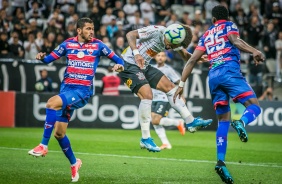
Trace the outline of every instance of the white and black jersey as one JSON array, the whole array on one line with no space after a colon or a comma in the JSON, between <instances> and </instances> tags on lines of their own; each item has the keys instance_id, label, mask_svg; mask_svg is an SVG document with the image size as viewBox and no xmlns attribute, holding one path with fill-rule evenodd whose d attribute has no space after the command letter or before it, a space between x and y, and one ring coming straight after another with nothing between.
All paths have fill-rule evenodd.
<instances>
[{"instance_id":1,"label":"white and black jersey","mask_svg":"<svg viewBox=\"0 0 282 184\"><path fill-rule=\"evenodd\" d=\"M140 54L144 59L145 63L144 67L146 68L149 64L151 59L155 57L159 52L165 51L164 37L163 35L166 28L167 27L161 26L149 26L139 29L137 29L139 35L139 39L137 40L136 45ZM130 47L128 47L123 51L122 55L123 59L127 62L131 64L137 65L135 61L134 56Z\"/></svg>"}]
</instances>

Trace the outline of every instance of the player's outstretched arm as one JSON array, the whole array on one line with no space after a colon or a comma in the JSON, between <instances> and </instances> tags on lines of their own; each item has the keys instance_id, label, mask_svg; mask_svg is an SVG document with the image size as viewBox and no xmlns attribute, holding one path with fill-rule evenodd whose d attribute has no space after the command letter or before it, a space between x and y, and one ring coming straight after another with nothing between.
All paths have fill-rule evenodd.
<instances>
[{"instance_id":1,"label":"player's outstretched arm","mask_svg":"<svg viewBox=\"0 0 282 184\"><path fill-rule=\"evenodd\" d=\"M41 60L43 63L48 64L58 59L66 54L66 49L64 43L63 41L63 43L56 47L50 54L46 56L46 55L45 51L44 53L40 52L36 55L36 59Z\"/></svg>"},{"instance_id":2,"label":"player's outstretched arm","mask_svg":"<svg viewBox=\"0 0 282 184\"><path fill-rule=\"evenodd\" d=\"M177 51L184 61L188 61L191 57L193 55L186 50L187 49L182 48L181 50L177 50Z\"/></svg>"},{"instance_id":3,"label":"player's outstretched arm","mask_svg":"<svg viewBox=\"0 0 282 184\"><path fill-rule=\"evenodd\" d=\"M236 35L235 34L231 34L227 36L229 37L228 38L232 44L236 46L236 47L242 51L249 53L252 53L253 55L254 60L257 65L260 62L264 61L265 59L264 55L258 50L253 47L252 47L246 43L246 42L241 39Z\"/></svg>"},{"instance_id":4,"label":"player's outstretched arm","mask_svg":"<svg viewBox=\"0 0 282 184\"><path fill-rule=\"evenodd\" d=\"M185 65L183 70L182 73L181 80L178 87L177 91L175 93L173 98L174 102L178 95L178 99L179 97L180 99L183 92L183 90L184 84L187 79L190 75L197 61L201 58L204 53L204 51L200 50L195 50L191 57Z\"/></svg>"},{"instance_id":5,"label":"player's outstretched arm","mask_svg":"<svg viewBox=\"0 0 282 184\"><path fill-rule=\"evenodd\" d=\"M183 48L183 49L177 51L180 55L184 61L187 61L191 58L192 54L187 51L187 50ZM206 62L208 62L207 57L208 56L204 55L197 61L200 61L201 63Z\"/></svg>"}]
</instances>

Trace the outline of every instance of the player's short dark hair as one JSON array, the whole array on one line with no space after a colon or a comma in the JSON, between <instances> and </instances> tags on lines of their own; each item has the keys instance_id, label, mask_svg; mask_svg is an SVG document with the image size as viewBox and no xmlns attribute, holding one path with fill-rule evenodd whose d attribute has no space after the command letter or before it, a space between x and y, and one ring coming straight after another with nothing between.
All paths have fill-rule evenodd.
<instances>
[{"instance_id":1,"label":"player's short dark hair","mask_svg":"<svg viewBox=\"0 0 282 184\"><path fill-rule=\"evenodd\" d=\"M229 20L229 12L227 8L225 6L221 5L219 5L215 6L212 10L212 16L216 18L216 20Z\"/></svg>"},{"instance_id":2,"label":"player's short dark hair","mask_svg":"<svg viewBox=\"0 0 282 184\"><path fill-rule=\"evenodd\" d=\"M181 42L181 46L184 46L182 47L187 48L191 42L192 40L193 35L192 32L191 28L187 25L181 24L185 30L186 34L185 39Z\"/></svg>"},{"instance_id":3,"label":"player's short dark hair","mask_svg":"<svg viewBox=\"0 0 282 184\"><path fill-rule=\"evenodd\" d=\"M93 22L90 18L86 17L82 17L84 18L80 18L77 22L77 28L81 28L82 29L84 27L85 23L92 23L93 25Z\"/></svg>"}]
</instances>

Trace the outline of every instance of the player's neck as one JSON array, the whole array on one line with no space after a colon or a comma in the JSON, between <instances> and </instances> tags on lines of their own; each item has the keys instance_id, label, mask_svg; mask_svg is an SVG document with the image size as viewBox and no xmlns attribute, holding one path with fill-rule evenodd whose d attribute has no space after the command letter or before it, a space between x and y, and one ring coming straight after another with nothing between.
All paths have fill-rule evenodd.
<instances>
[{"instance_id":1,"label":"player's neck","mask_svg":"<svg viewBox=\"0 0 282 184\"><path fill-rule=\"evenodd\" d=\"M79 36L78 37L77 41L80 43L87 43L88 41Z\"/></svg>"}]
</instances>

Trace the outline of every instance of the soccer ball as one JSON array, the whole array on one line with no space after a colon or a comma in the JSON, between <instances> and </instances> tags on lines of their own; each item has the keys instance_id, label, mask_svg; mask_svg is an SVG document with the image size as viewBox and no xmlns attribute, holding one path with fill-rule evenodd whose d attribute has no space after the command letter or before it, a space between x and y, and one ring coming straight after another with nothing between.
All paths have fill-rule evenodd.
<instances>
[{"instance_id":1,"label":"soccer ball","mask_svg":"<svg viewBox=\"0 0 282 184\"><path fill-rule=\"evenodd\" d=\"M168 26L165 30L164 35L167 40L171 43L174 44L180 44L185 38L186 34L185 30L183 26L179 24L172 24Z\"/></svg>"},{"instance_id":2,"label":"soccer ball","mask_svg":"<svg viewBox=\"0 0 282 184\"><path fill-rule=\"evenodd\" d=\"M43 91L44 90L44 86L42 82L37 82L35 85L36 92L37 91Z\"/></svg>"}]
</instances>

